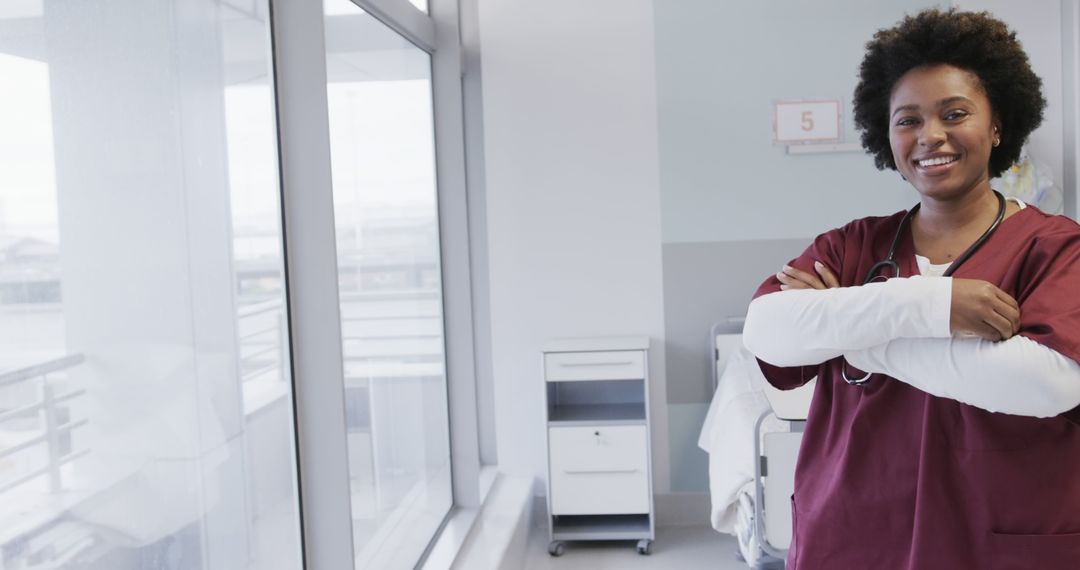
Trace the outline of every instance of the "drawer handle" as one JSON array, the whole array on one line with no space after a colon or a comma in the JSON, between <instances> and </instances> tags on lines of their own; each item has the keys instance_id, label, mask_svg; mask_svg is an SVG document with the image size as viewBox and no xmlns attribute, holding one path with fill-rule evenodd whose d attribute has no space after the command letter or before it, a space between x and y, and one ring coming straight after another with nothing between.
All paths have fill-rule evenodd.
<instances>
[{"instance_id":1,"label":"drawer handle","mask_svg":"<svg viewBox=\"0 0 1080 570\"><path fill-rule=\"evenodd\" d=\"M564 473L569 474L626 474L639 472L639 469L623 469L621 470L564 470Z\"/></svg>"},{"instance_id":2,"label":"drawer handle","mask_svg":"<svg viewBox=\"0 0 1080 570\"><path fill-rule=\"evenodd\" d=\"M632 361L619 361L615 362L592 362L570 363L561 363L560 365L564 367L579 367L602 366L610 366L631 365L635 363Z\"/></svg>"}]
</instances>

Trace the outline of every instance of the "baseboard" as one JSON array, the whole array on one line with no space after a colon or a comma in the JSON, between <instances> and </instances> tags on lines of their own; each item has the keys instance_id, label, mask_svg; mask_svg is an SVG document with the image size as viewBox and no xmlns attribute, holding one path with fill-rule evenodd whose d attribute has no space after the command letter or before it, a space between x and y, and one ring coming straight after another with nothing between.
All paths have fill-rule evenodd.
<instances>
[{"instance_id":1,"label":"baseboard","mask_svg":"<svg viewBox=\"0 0 1080 570\"><path fill-rule=\"evenodd\" d=\"M656 517L656 526L661 527L706 526L710 524L710 496L706 493L667 493L654 495L654 506ZM547 529L547 507L546 496L536 494L533 498L533 512L532 523L534 528Z\"/></svg>"}]
</instances>

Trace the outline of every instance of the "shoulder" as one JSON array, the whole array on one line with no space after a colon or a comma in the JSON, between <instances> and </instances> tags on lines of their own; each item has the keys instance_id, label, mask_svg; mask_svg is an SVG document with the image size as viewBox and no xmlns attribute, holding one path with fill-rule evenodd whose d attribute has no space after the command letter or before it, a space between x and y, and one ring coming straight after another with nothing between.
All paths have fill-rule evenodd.
<instances>
[{"instance_id":1,"label":"shoulder","mask_svg":"<svg viewBox=\"0 0 1080 570\"><path fill-rule=\"evenodd\" d=\"M1044 244L1061 246L1067 244L1073 244L1080 245L1080 224L1064 215L1055 215L1044 212L1036 207L1030 205L1016 215L1024 215L1022 219L1025 232L1032 241L1032 245Z\"/></svg>"},{"instance_id":2,"label":"shoulder","mask_svg":"<svg viewBox=\"0 0 1080 570\"><path fill-rule=\"evenodd\" d=\"M1018 298L1026 298L1028 292L1048 278L1058 281L1074 284L1080 279L1080 224L1065 216L1048 214L1031 206L1014 215L1017 219L1015 229L1008 232L1015 258L1021 263L1020 281L1023 285Z\"/></svg>"},{"instance_id":3,"label":"shoulder","mask_svg":"<svg viewBox=\"0 0 1080 570\"><path fill-rule=\"evenodd\" d=\"M906 212L902 211L889 216L875 216L860 218L818 235L804 253L803 257L824 262L835 271L849 265L857 264L861 252L874 249L876 245L891 241L896 234L897 229ZM813 271L812 265L808 265L809 269L799 267L808 271Z\"/></svg>"},{"instance_id":4,"label":"shoulder","mask_svg":"<svg viewBox=\"0 0 1080 570\"><path fill-rule=\"evenodd\" d=\"M1074 220L1064 215L1058 214L1049 214L1041 210L1034 206L1029 205L1026 209L1032 210L1032 217L1036 218L1036 223L1045 229L1063 233L1071 233L1075 234L1080 233L1080 225Z\"/></svg>"},{"instance_id":5,"label":"shoulder","mask_svg":"<svg viewBox=\"0 0 1080 570\"><path fill-rule=\"evenodd\" d=\"M885 229L895 228L909 211L905 210L886 216L874 216L866 217L854 220L845 226L851 230L864 231L875 231Z\"/></svg>"},{"instance_id":6,"label":"shoulder","mask_svg":"<svg viewBox=\"0 0 1080 570\"><path fill-rule=\"evenodd\" d=\"M894 232L907 211L901 211L887 216L872 216L856 219L840 227L831 230L820 235L818 239L825 238L846 241L862 241L868 238L872 238L883 232Z\"/></svg>"}]
</instances>

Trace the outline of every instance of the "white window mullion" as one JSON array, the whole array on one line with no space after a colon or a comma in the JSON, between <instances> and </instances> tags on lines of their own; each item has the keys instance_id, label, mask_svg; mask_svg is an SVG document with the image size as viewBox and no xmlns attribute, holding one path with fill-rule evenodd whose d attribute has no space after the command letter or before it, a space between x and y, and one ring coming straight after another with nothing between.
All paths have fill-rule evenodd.
<instances>
[{"instance_id":1,"label":"white window mullion","mask_svg":"<svg viewBox=\"0 0 1080 570\"><path fill-rule=\"evenodd\" d=\"M440 236L441 244L450 428L454 505L460 507L478 507L481 501L479 480L480 460L470 252L469 241L468 197L466 184L460 38L457 0L431 0L430 8L440 43L432 58Z\"/></svg>"},{"instance_id":2,"label":"white window mullion","mask_svg":"<svg viewBox=\"0 0 1080 570\"><path fill-rule=\"evenodd\" d=\"M487 234L484 148L482 114L482 73L479 49L478 0L446 0L456 4L459 13L462 71L463 125L468 192L469 244L473 296L473 336L476 372L477 416L481 466L497 466L494 411L494 387L491 356L490 293L488 278Z\"/></svg>"},{"instance_id":3,"label":"white window mullion","mask_svg":"<svg viewBox=\"0 0 1080 570\"><path fill-rule=\"evenodd\" d=\"M300 477L305 565L309 569L348 569L354 564L344 401L342 346L340 323L327 101L323 3L306 0L274 0L272 19L282 177L286 256Z\"/></svg>"}]
</instances>

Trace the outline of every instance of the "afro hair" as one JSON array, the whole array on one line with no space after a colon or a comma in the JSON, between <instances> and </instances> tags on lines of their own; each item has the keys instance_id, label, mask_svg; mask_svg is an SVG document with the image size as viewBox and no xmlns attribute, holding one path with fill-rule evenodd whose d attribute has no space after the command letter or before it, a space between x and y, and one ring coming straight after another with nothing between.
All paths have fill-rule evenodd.
<instances>
[{"instance_id":1,"label":"afro hair","mask_svg":"<svg viewBox=\"0 0 1080 570\"><path fill-rule=\"evenodd\" d=\"M905 18L893 28L879 30L866 45L866 53L859 69L859 81L854 92L854 120L861 133L862 146L873 156L877 168L897 170L890 147L888 112L893 89L900 78L913 68L938 64L946 64L969 71L977 76L1001 125L1001 143L992 150L989 162L989 176L997 177L1015 162L1027 137L1041 123L1046 102L1041 91L1041 80L1032 70L1027 56L1016 36L1004 23L985 12L979 13L930 9Z\"/></svg>"}]
</instances>

